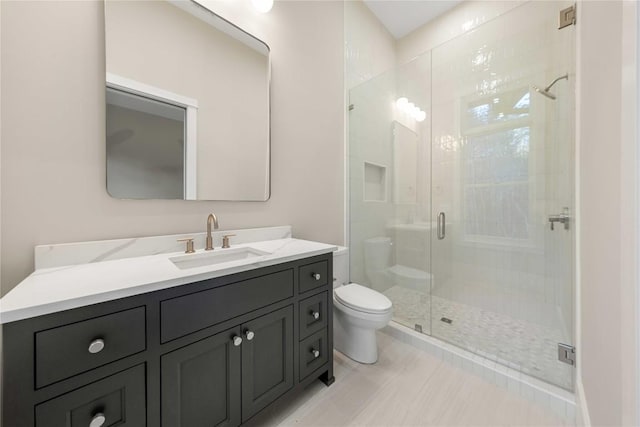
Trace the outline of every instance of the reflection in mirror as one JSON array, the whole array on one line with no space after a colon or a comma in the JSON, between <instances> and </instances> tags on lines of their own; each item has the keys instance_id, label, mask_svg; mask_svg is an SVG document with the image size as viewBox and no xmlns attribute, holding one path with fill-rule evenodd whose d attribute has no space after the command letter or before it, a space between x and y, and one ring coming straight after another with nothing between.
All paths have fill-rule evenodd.
<instances>
[{"instance_id":1,"label":"reflection in mirror","mask_svg":"<svg viewBox=\"0 0 640 427\"><path fill-rule=\"evenodd\" d=\"M165 199L182 199L185 195L184 160L185 109L118 90L107 88L107 120L106 124L107 134L107 188L109 193L118 197L134 199L146 198Z\"/></svg>"},{"instance_id":2,"label":"reflection in mirror","mask_svg":"<svg viewBox=\"0 0 640 427\"><path fill-rule=\"evenodd\" d=\"M133 199L240 200L263 201L269 199L269 78L270 68L268 47L262 42L193 1L120 1L106 0L105 6L106 50L106 118L107 190L112 197Z\"/></svg>"}]
</instances>

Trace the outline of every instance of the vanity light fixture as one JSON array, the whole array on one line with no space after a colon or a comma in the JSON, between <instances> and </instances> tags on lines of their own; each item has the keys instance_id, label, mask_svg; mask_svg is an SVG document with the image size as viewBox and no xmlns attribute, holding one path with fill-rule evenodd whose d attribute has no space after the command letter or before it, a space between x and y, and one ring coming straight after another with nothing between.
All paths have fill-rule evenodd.
<instances>
[{"instance_id":1,"label":"vanity light fixture","mask_svg":"<svg viewBox=\"0 0 640 427\"><path fill-rule=\"evenodd\" d=\"M252 3L254 7L257 11L261 13L265 13L269 12L272 8L274 3L274 0L252 0Z\"/></svg>"},{"instance_id":2,"label":"vanity light fixture","mask_svg":"<svg viewBox=\"0 0 640 427\"><path fill-rule=\"evenodd\" d=\"M408 104L408 99L405 97L401 97L396 101L396 105L399 109L404 110Z\"/></svg>"},{"instance_id":3,"label":"vanity light fixture","mask_svg":"<svg viewBox=\"0 0 640 427\"><path fill-rule=\"evenodd\" d=\"M415 121L421 122L426 119L426 112L423 111L417 106L412 102L409 102L408 98L404 97L401 97L396 100L396 107L401 111L412 117Z\"/></svg>"}]
</instances>

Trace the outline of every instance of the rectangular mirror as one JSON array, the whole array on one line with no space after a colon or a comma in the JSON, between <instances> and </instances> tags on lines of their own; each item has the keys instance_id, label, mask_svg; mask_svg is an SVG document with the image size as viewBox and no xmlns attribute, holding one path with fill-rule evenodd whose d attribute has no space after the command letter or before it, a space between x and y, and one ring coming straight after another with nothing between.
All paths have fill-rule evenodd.
<instances>
[{"instance_id":1,"label":"rectangular mirror","mask_svg":"<svg viewBox=\"0 0 640 427\"><path fill-rule=\"evenodd\" d=\"M270 197L270 123L269 100L270 68L269 46L194 1L127 1L105 0L106 76L106 127L107 191L112 197L126 199L159 199L265 201Z\"/></svg>"}]
</instances>

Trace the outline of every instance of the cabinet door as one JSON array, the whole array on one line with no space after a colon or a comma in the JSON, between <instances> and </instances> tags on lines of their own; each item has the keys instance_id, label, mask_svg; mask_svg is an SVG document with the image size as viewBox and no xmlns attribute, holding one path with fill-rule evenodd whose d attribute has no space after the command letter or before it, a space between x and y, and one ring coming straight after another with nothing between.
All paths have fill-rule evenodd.
<instances>
[{"instance_id":1,"label":"cabinet door","mask_svg":"<svg viewBox=\"0 0 640 427\"><path fill-rule=\"evenodd\" d=\"M294 349L293 336L293 306L289 306L258 318L242 325L243 340L242 359L242 418L244 422L288 390L293 386L293 353Z\"/></svg>"},{"instance_id":2,"label":"cabinet door","mask_svg":"<svg viewBox=\"0 0 640 427\"><path fill-rule=\"evenodd\" d=\"M240 383L241 341L234 345L234 337L240 337L240 328L234 328L163 355L161 363L162 427L236 426L240 424Z\"/></svg>"}]
</instances>

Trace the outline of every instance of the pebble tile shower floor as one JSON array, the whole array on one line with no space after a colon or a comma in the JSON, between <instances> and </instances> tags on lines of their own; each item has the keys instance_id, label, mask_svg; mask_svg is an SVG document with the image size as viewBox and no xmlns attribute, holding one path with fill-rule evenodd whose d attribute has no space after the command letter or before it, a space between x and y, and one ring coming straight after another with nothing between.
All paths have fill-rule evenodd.
<instances>
[{"instance_id":1,"label":"pebble tile shower floor","mask_svg":"<svg viewBox=\"0 0 640 427\"><path fill-rule=\"evenodd\" d=\"M394 321L413 328L417 324L423 326L423 332L428 333L431 324L431 335L472 352L527 374L567 389L572 389L572 375L570 366L558 361L557 354L557 344L564 341L562 331L499 313L398 286L394 286L383 293L393 301ZM450 324L439 320L443 317L452 320Z\"/></svg>"}]
</instances>

